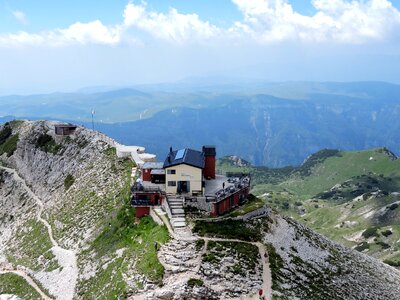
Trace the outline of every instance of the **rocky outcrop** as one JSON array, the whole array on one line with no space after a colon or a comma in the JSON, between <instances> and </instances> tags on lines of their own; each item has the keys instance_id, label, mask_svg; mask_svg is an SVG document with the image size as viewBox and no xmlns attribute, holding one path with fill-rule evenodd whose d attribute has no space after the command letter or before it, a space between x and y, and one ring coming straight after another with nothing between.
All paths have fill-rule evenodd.
<instances>
[{"instance_id":1,"label":"rocky outcrop","mask_svg":"<svg viewBox=\"0 0 400 300\"><path fill-rule=\"evenodd\" d=\"M273 288L277 297L282 296L286 299L379 299L398 299L400 295L400 288L398 284L400 277L399 271L368 256L335 243L316 233L291 219L275 216L270 232L265 234L264 241L269 247L269 252L273 283Z\"/></svg>"}]
</instances>

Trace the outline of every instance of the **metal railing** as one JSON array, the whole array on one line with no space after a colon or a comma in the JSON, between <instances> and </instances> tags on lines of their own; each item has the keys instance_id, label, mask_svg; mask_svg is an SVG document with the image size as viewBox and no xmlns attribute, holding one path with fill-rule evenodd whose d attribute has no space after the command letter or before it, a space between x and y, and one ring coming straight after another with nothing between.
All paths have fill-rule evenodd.
<instances>
[{"instance_id":1,"label":"metal railing","mask_svg":"<svg viewBox=\"0 0 400 300\"><path fill-rule=\"evenodd\" d=\"M133 206L151 206L153 205L151 201L149 200L141 200L131 199L130 203L132 207Z\"/></svg>"}]
</instances>

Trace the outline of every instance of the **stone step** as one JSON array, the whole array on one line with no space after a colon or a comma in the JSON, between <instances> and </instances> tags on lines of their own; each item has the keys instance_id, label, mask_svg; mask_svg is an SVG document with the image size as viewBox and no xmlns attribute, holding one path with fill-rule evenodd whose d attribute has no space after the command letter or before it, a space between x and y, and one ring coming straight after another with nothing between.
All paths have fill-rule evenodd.
<instances>
[{"instance_id":1,"label":"stone step","mask_svg":"<svg viewBox=\"0 0 400 300\"><path fill-rule=\"evenodd\" d=\"M182 215L173 215L172 218L175 219L179 218L180 219L185 219L185 215L181 214Z\"/></svg>"},{"instance_id":2,"label":"stone step","mask_svg":"<svg viewBox=\"0 0 400 300\"><path fill-rule=\"evenodd\" d=\"M185 221L185 218L183 217L173 217L171 220L172 223L180 221Z\"/></svg>"},{"instance_id":3,"label":"stone step","mask_svg":"<svg viewBox=\"0 0 400 300\"><path fill-rule=\"evenodd\" d=\"M171 208L171 212L173 215L178 214L184 214L184 209L180 208Z\"/></svg>"},{"instance_id":4,"label":"stone step","mask_svg":"<svg viewBox=\"0 0 400 300\"><path fill-rule=\"evenodd\" d=\"M173 208L182 208L184 207L180 204L171 204L168 206L172 209Z\"/></svg>"},{"instance_id":5,"label":"stone step","mask_svg":"<svg viewBox=\"0 0 400 300\"><path fill-rule=\"evenodd\" d=\"M177 222L173 223L173 227L175 228L179 228L186 227L186 222L178 221L180 222Z\"/></svg>"},{"instance_id":6,"label":"stone step","mask_svg":"<svg viewBox=\"0 0 400 300\"><path fill-rule=\"evenodd\" d=\"M183 203L181 202L168 202L170 206L183 206Z\"/></svg>"},{"instance_id":7,"label":"stone step","mask_svg":"<svg viewBox=\"0 0 400 300\"><path fill-rule=\"evenodd\" d=\"M168 198L168 201L183 202L183 199L175 198Z\"/></svg>"}]
</instances>

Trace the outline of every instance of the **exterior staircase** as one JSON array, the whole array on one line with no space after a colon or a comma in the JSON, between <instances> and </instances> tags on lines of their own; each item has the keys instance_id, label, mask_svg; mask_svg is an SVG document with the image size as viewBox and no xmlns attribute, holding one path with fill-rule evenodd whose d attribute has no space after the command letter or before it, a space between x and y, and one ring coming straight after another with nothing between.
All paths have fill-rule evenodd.
<instances>
[{"instance_id":1,"label":"exterior staircase","mask_svg":"<svg viewBox=\"0 0 400 300\"><path fill-rule=\"evenodd\" d=\"M179 228L186 227L185 212L184 213L183 203L184 199L174 196L176 197L168 197L168 202L171 212L171 224L174 229Z\"/></svg>"}]
</instances>

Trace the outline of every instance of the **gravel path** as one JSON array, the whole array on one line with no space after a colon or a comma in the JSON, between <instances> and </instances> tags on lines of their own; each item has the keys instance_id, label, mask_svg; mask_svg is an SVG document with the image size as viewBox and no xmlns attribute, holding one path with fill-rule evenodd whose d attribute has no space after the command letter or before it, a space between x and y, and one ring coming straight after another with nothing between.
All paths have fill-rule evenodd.
<instances>
[{"instance_id":1,"label":"gravel path","mask_svg":"<svg viewBox=\"0 0 400 300\"><path fill-rule=\"evenodd\" d=\"M42 218L44 207L43 203L27 185L24 179L22 179L14 169L1 166L0 167L8 172L13 174L14 180L22 184L22 185L30 197L35 200L39 208L37 215L37 220L41 222L46 227L48 231L49 238L53 246L51 249L53 253L56 257L61 268L61 271L57 270L50 272L38 272L35 276L43 285L52 294L58 299L63 300L68 300L73 299L76 284L78 276L78 271L76 255L74 251L60 247L55 239L54 239L51 225L46 220ZM11 272L24 277L25 279L30 277L23 271L12 270L4 272ZM44 294L42 291L40 295ZM27 281L30 285L30 281Z\"/></svg>"}]
</instances>

